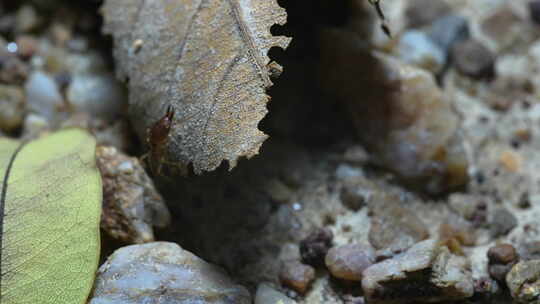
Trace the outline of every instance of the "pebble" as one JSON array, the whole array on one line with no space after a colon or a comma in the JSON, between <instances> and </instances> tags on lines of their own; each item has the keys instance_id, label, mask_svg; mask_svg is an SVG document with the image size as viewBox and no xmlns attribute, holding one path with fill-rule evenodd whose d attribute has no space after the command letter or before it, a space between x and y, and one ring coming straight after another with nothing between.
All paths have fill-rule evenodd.
<instances>
[{"instance_id":1,"label":"pebble","mask_svg":"<svg viewBox=\"0 0 540 304\"><path fill-rule=\"evenodd\" d=\"M429 231L423 222L415 213L410 210L400 206L398 201L383 201L373 204L372 211L373 215L371 219L371 225L368 236L370 244L377 250L387 250L393 253L399 253L404 251L415 244L429 237Z\"/></svg>"},{"instance_id":2,"label":"pebble","mask_svg":"<svg viewBox=\"0 0 540 304\"><path fill-rule=\"evenodd\" d=\"M437 240L426 240L415 245L403 254L373 265L365 270L363 274L362 287L368 303L386 304L405 303L441 302L462 300L473 296L474 286L469 263L465 258L451 254L446 247L440 247Z\"/></svg>"},{"instance_id":3,"label":"pebble","mask_svg":"<svg viewBox=\"0 0 540 304\"><path fill-rule=\"evenodd\" d=\"M495 77L495 55L481 43L478 41L470 39L465 41L460 42L455 45L452 50L452 58L458 72L466 76L476 79L484 79L489 80Z\"/></svg>"},{"instance_id":4,"label":"pebble","mask_svg":"<svg viewBox=\"0 0 540 304\"><path fill-rule=\"evenodd\" d=\"M29 113L25 118L24 122L23 131L25 138L37 138L41 134L51 129L48 121L43 117L37 114Z\"/></svg>"},{"instance_id":5,"label":"pebble","mask_svg":"<svg viewBox=\"0 0 540 304\"><path fill-rule=\"evenodd\" d=\"M50 122L54 122L57 119L59 110L64 106L63 98L61 94L58 86L53 77L41 71L33 71L30 75L25 85L26 96L27 98L27 103L29 110L42 116Z\"/></svg>"},{"instance_id":6,"label":"pebble","mask_svg":"<svg viewBox=\"0 0 540 304\"><path fill-rule=\"evenodd\" d=\"M127 103L125 88L117 82L113 75L107 74L79 74L73 76L67 90L67 99L75 111L87 112L94 117L100 118L106 120L111 120L119 116L126 107Z\"/></svg>"},{"instance_id":7,"label":"pebble","mask_svg":"<svg viewBox=\"0 0 540 304\"><path fill-rule=\"evenodd\" d=\"M488 272L491 277L499 282L504 282L506 277L508 273L512 268L513 264L509 264L505 265L501 264L493 264L488 266Z\"/></svg>"},{"instance_id":8,"label":"pebble","mask_svg":"<svg viewBox=\"0 0 540 304\"><path fill-rule=\"evenodd\" d=\"M347 244L340 246L331 248L328 252L325 259L325 263L333 277L349 281L362 281L362 272L375 262L375 254L373 249L370 245L352 244Z\"/></svg>"},{"instance_id":9,"label":"pebble","mask_svg":"<svg viewBox=\"0 0 540 304\"><path fill-rule=\"evenodd\" d=\"M483 20L481 21L480 28L487 38L491 40L492 49L498 53L503 53L505 49L515 47L516 45L520 45L535 35L527 26L527 21L518 14L511 5L502 4L492 9L490 14ZM524 4L522 8L526 8Z\"/></svg>"},{"instance_id":10,"label":"pebble","mask_svg":"<svg viewBox=\"0 0 540 304\"><path fill-rule=\"evenodd\" d=\"M428 35L431 40L442 49L445 55L450 53L450 51L455 43L468 39L470 36L468 21L465 17L453 14L450 14L438 19L432 24L428 30Z\"/></svg>"},{"instance_id":11,"label":"pebble","mask_svg":"<svg viewBox=\"0 0 540 304\"><path fill-rule=\"evenodd\" d=\"M454 217L450 217L443 222L439 227L439 239L449 248L452 253L460 255L464 255L463 251L462 246L474 246L476 242L476 234L474 229L472 229L471 225L461 219L455 219Z\"/></svg>"},{"instance_id":12,"label":"pebble","mask_svg":"<svg viewBox=\"0 0 540 304\"><path fill-rule=\"evenodd\" d=\"M510 244L499 244L492 247L488 250L487 254L489 263L496 264L507 264L516 262L519 257L515 248Z\"/></svg>"},{"instance_id":13,"label":"pebble","mask_svg":"<svg viewBox=\"0 0 540 304\"><path fill-rule=\"evenodd\" d=\"M19 85L24 83L28 76L29 72L29 66L16 56L12 54L2 54L0 51L0 82L7 84Z\"/></svg>"},{"instance_id":14,"label":"pebble","mask_svg":"<svg viewBox=\"0 0 540 304\"><path fill-rule=\"evenodd\" d=\"M532 0L534 1L529 1L528 7L529 7L530 18L535 22L538 24L540 24L540 1L538 0Z\"/></svg>"},{"instance_id":15,"label":"pebble","mask_svg":"<svg viewBox=\"0 0 540 304\"><path fill-rule=\"evenodd\" d=\"M103 182L103 209L101 223L101 228L113 238L126 243L142 243L154 241L153 227L165 228L171 223L170 214L164 201L138 159L133 157L129 157L112 147L99 146L96 151L97 163L101 173Z\"/></svg>"},{"instance_id":16,"label":"pebble","mask_svg":"<svg viewBox=\"0 0 540 304\"><path fill-rule=\"evenodd\" d=\"M17 54L24 59L27 59L32 57L38 50L38 40L34 37L30 35L19 35L16 39L15 43L16 43L18 50L17 49Z\"/></svg>"},{"instance_id":17,"label":"pebble","mask_svg":"<svg viewBox=\"0 0 540 304\"><path fill-rule=\"evenodd\" d=\"M348 147L344 153L343 158L345 161L360 165L364 165L368 163L370 159L370 155L369 154L363 146L358 145L354 145L349 147Z\"/></svg>"},{"instance_id":18,"label":"pebble","mask_svg":"<svg viewBox=\"0 0 540 304\"><path fill-rule=\"evenodd\" d=\"M510 151L504 151L501 155L499 159L499 162L502 167L507 171L515 173L519 171L521 167L522 161L522 160L518 154L514 152Z\"/></svg>"},{"instance_id":19,"label":"pebble","mask_svg":"<svg viewBox=\"0 0 540 304\"><path fill-rule=\"evenodd\" d=\"M490 224L490 233L492 237L498 237L506 235L513 229L517 226L518 222L516 217L511 212L504 208L499 208L494 212L493 217Z\"/></svg>"},{"instance_id":20,"label":"pebble","mask_svg":"<svg viewBox=\"0 0 540 304\"><path fill-rule=\"evenodd\" d=\"M355 183L351 184L346 182L340 192L340 198L344 206L355 212L365 207L367 203L371 201L371 200L374 195L373 190L364 188L360 185Z\"/></svg>"},{"instance_id":21,"label":"pebble","mask_svg":"<svg viewBox=\"0 0 540 304\"><path fill-rule=\"evenodd\" d=\"M363 170L359 167L353 166L346 164L340 164L337 168L335 174L336 178L340 180L352 180L364 177L365 175Z\"/></svg>"},{"instance_id":22,"label":"pebble","mask_svg":"<svg viewBox=\"0 0 540 304\"><path fill-rule=\"evenodd\" d=\"M308 289L315 278L315 270L312 266L304 264L296 260L291 261L287 261L282 264L281 270L279 276L281 283L286 286L301 294L305 294Z\"/></svg>"},{"instance_id":23,"label":"pebble","mask_svg":"<svg viewBox=\"0 0 540 304\"><path fill-rule=\"evenodd\" d=\"M407 21L407 25L412 28L422 27L430 24L436 20L449 13L451 9L448 4L444 1L422 0L415 0L411 1L408 1L408 6L405 12L406 17Z\"/></svg>"},{"instance_id":24,"label":"pebble","mask_svg":"<svg viewBox=\"0 0 540 304\"><path fill-rule=\"evenodd\" d=\"M422 31L414 30L409 30L402 35L397 48L397 56L405 63L414 65L435 73L439 72L445 64L446 60L446 52L432 40L429 35Z\"/></svg>"},{"instance_id":25,"label":"pebble","mask_svg":"<svg viewBox=\"0 0 540 304\"><path fill-rule=\"evenodd\" d=\"M523 261L514 265L506 277L506 282L512 297L516 303L540 304L540 260L531 260L529 261Z\"/></svg>"},{"instance_id":26,"label":"pebble","mask_svg":"<svg viewBox=\"0 0 540 304\"><path fill-rule=\"evenodd\" d=\"M129 304L152 303L179 303L252 304L252 299L247 289L234 283L221 268L208 263L173 243L161 242L139 245L133 245L121 248L115 251L99 269L94 288L89 304Z\"/></svg>"},{"instance_id":27,"label":"pebble","mask_svg":"<svg viewBox=\"0 0 540 304\"><path fill-rule=\"evenodd\" d=\"M300 253L303 263L316 267L324 265L325 257L328 251L332 246L333 233L330 229L324 228L319 228L314 231L310 233L307 237L300 242Z\"/></svg>"},{"instance_id":28,"label":"pebble","mask_svg":"<svg viewBox=\"0 0 540 304\"><path fill-rule=\"evenodd\" d=\"M296 304L297 302L287 296L279 291L275 289L270 285L266 283L262 283L258 285L255 297L254 304Z\"/></svg>"},{"instance_id":29,"label":"pebble","mask_svg":"<svg viewBox=\"0 0 540 304\"><path fill-rule=\"evenodd\" d=\"M24 119L25 111L25 99L23 91L18 86L4 85L0 85L0 130L8 133L13 131L21 127L23 123Z\"/></svg>"},{"instance_id":30,"label":"pebble","mask_svg":"<svg viewBox=\"0 0 540 304\"><path fill-rule=\"evenodd\" d=\"M290 202L293 197L294 193L292 189L279 179L274 178L268 181L265 185L265 190L273 201L282 204L286 204Z\"/></svg>"},{"instance_id":31,"label":"pebble","mask_svg":"<svg viewBox=\"0 0 540 304\"><path fill-rule=\"evenodd\" d=\"M421 191L435 194L451 190L468 182L468 163L462 137L458 131L459 119L452 107L452 101L438 86L432 73L411 65L405 64L397 58L377 52L370 52L357 43L355 36L336 30L329 30L321 33L321 69L323 89L334 95L343 105L350 116L359 138L371 153L370 162L393 171L402 183Z\"/></svg>"},{"instance_id":32,"label":"pebble","mask_svg":"<svg viewBox=\"0 0 540 304\"><path fill-rule=\"evenodd\" d=\"M529 241L531 242L526 242L522 244L518 247L519 249L519 253L520 259L525 261L537 259L540 260L540 241Z\"/></svg>"},{"instance_id":33,"label":"pebble","mask_svg":"<svg viewBox=\"0 0 540 304\"><path fill-rule=\"evenodd\" d=\"M16 14L15 31L19 33L26 33L31 31L37 28L40 24L40 18L37 13L33 6L27 5L23 5L25 6L20 7Z\"/></svg>"}]
</instances>

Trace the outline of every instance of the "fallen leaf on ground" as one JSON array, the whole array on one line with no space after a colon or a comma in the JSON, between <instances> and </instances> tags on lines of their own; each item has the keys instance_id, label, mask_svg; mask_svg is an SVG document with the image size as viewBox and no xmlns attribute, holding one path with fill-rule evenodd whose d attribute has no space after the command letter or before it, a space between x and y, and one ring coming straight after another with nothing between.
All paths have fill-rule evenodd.
<instances>
[{"instance_id":1,"label":"fallen leaf on ground","mask_svg":"<svg viewBox=\"0 0 540 304\"><path fill-rule=\"evenodd\" d=\"M104 32L114 36L115 54L119 77L129 79L130 99L130 117L140 137L146 139L146 130L162 116L170 104L176 113L167 148L166 162L182 168L192 162L195 173L214 170L226 159L231 169L235 166L239 157L251 157L257 154L267 135L258 129L258 125L267 112L266 104L269 98L265 90L272 85L270 76L277 67L267 56L269 49L275 46L286 48L290 38L271 35L270 28L275 24L283 24L287 21L285 9L280 7L275 0L183 0L179 1L107 0L102 8L105 21Z\"/></svg>"},{"instance_id":2,"label":"fallen leaf on ground","mask_svg":"<svg viewBox=\"0 0 540 304\"><path fill-rule=\"evenodd\" d=\"M95 163L95 139L85 131L77 129L68 129L27 143L0 137L0 303L7 304L38 303L43 304L68 304L85 303L92 286L98 264L100 242L99 237L99 223L102 197L101 178Z\"/></svg>"}]
</instances>

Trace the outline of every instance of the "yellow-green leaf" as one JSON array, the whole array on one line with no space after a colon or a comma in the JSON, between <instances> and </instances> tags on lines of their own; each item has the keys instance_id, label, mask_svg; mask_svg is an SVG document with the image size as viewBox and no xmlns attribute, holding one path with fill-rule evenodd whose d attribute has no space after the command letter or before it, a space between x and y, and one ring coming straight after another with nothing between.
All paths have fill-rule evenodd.
<instances>
[{"instance_id":1,"label":"yellow-green leaf","mask_svg":"<svg viewBox=\"0 0 540 304\"><path fill-rule=\"evenodd\" d=\"M26 143L0 138L0 299L1 304L61 304L65 303L74 304L84 303L91 289L98 263L99 253L99 225L102 195L101 179L95 163L95 139L85 131L77 129L69 129Z\"/></svg>"}]
</instances>

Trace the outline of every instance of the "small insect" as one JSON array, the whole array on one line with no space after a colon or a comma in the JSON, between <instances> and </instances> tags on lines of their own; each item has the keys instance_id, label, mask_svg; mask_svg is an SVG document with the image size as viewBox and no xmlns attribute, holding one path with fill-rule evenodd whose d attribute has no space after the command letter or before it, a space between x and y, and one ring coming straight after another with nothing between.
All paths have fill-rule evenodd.
<instances>
[{"instance_id":1,"label":"small insect","mask_svg":"<svg viewBox=\"0 0 540 304\"><path fill-rule=\"evenodd\" d=\"M169 134L172 126L175 112L172 106L168 105L166 114L151 126L147 131L147 143L149 147L149 152L142 157L142 159L149 158L149 164L151 171L156 173L157 175L161 175L162 165L165 161L166 146L169 138Z\"/></svg>"}]
</instances>

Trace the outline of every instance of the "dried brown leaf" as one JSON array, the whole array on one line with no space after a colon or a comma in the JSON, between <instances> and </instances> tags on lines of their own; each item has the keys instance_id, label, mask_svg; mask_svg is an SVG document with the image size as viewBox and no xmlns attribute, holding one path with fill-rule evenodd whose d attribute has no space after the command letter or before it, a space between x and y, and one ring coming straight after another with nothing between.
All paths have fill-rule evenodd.
<instances>
[{"instance_id":1,"label":"dried brown leaf","mask_svg":"<svg viewBox=\"0 0 540 304\"><path fill-rule=\"evenodd\" d=\"M226 159L233 168L239 157L256 155L267 135L257 129L257 125L267 112L266 104L269 99L265 90L271 85L268 52L272 46L287 47L290 38L272 36L269 29L272 25L286 23L286 12L273 0L107 0L103 7L105 22L104 31L113 35L115 43L115 54L119 76L129 80L130 96L130 116L139 135L144 138L148 127L165 114L168 104L172 105L176 112L175 121L168 143L167 161L185 165L192 162L196 173L213 170Z\"/></svg>"}]
</instances>

